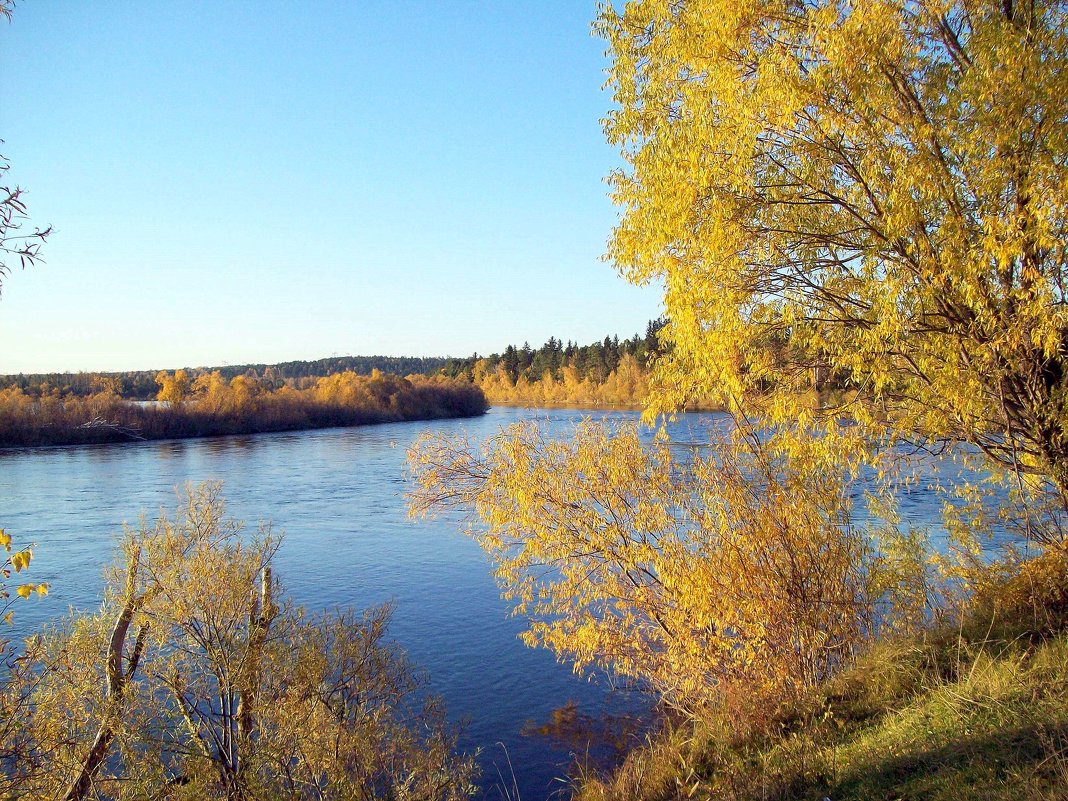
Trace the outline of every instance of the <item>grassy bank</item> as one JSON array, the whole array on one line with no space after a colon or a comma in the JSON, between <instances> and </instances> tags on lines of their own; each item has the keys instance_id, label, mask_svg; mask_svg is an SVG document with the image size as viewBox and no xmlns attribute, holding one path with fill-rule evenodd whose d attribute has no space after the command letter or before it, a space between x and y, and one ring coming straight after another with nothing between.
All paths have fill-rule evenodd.
<instances>
[{"instance_id":1,"label":"grassy bank","mask_svg":"<svg viewBox=\"0 0 1068 801\"><path fill-rule=\"evenodd\" d=\"M14 387L0 391L0 447L83 444L244 434L480 415L488 408L480 389L462 381L376 374L369 377L348 373L322 378L311 388L299 389L287 386L272 391L242 375L228 382L217 374L191 388L187 396L167 404L146 406L132 403L109 391L86 397L52 394L33 397Z\"/></svg>"},{"instance_id":2,"label":"grassy bank","mask_svg":"<svg viewBox=\"0 0 1068 801\"><path fill-rule=\"evenodd\" d=\"M882 642L826 686L806 706L778 715L769 727L747 732L712 711L699 721L671 726L632 752L621 768L607 778L587 775L579 780L575 797L581 801L674 801L678 799L829 799L833 801L1018 799L1022 801L1068 798L1068 563L1063 555L1047 555L1018 575L976 599L962 616L910 638Z\"/></svg>"}]
</instances>

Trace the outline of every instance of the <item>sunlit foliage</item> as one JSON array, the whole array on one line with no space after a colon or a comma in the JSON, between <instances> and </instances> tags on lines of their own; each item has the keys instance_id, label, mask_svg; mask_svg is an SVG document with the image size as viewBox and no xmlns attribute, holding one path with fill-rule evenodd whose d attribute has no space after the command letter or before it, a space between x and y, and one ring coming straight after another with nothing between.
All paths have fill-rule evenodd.
<instances>
[{"instance_id":1,"label":"sunlit foliage","mask_svg":"<svg viewBox=\"0 0 1068 801\"><path fill-rule=\"evenodd\" d=\"M1068 320L1064 306L1065 172L1068 167L1068 36L1063 3L843 2L769 0L633 0L603 5L597 27L609 44L609 82L617 105L605 120L607 138L622 150L625 166L611 177L613 199L623 209L607 255L630 281L663 283L666 322L652 379L647 419L711 396L732 414L736 433L683 471L663 444L643 451L636 435L583 427L572 443L546 442L531 430L513 431L484 448L442 440L424 442L413 454L417 510L466 505L477 511L476 535L496 560L503 587L532 619L527 637L581 664L598 663L650 682L668 698L725 699L739 686L750 700L809 689L847 660L852 649L882 626L924 622L932 598L929 569L937 563L956 593L973 585L985 561L975 533L982 490L967 491L950 526L960 550L937 557L890 511L880 532L856 532L850 525L847 482L866 471L877 481L902 465L903 445L972 447L999 475L1015 477L1012 499L1029 535L1048 544L1062 544L1068 496ZM499 367L483 381L503 384Z\"/></svg>"},{"instance_id":2,"label":"sunlit foliage","mask_svg":"<svg viewBox=\"0 0 1068 801\"><path fill-rule=\"evenodd\" d=\"M48 584L28 582L24 580L33 558L33 547L17 547L13 537L6 529L0 529L0 578L0 627L5 626L12 623L15 613L13 606L16 599L26 599L35 595L40 596L48 594ZM5 632L0 628L0 660L11 658L9 638L5 636ZM0 696L0 717L3 713L4 701ZM13 578L17 583L11 584Z\"/></svg>"},{"instance_id":3,"label":"sunlit foliage","mask_svg":"<svg viewBox=\"0 0 1068 801\"><path fill-rule=\"evenodd\" d=\"M648 392L648 374L631 354L624 354L602 382L589 376L583 377L578 369L572 364L561 367L557 376L547 369L537 380L529 380L522 374L514 381L502 362L491 371L487 371L487 364L481 361L475 364L472 378L491 403L538 405L604 406L642 406Z\"/></svg>"},{"instance_id":4,"label":"sunlit foliage","mask_svg":"<svg viewBox=\"0 0 1068 801\"><path fill-rule=\"evenodd\" d=\"M188 368L184 370L193 382L204 374L218 372L228 381L237 376L255 373L269 389L277 389L284 385L292 384L300 388L320 377L349 371L368 376L373 369L398 375L423 374L435 374L447 367L451 360L434 357L336 356L315 360L299 360L268 365L264 363L201 368ZM149 400L157 397L159 386L156 379L161 371L147 370L143 371L55 373L25 373L0 375L0 390L13 385L32 395L43 384L57 389L64 395L86 396L98 391L100 382L111 383L118 395L131 400ZM450 370L446 373L454 378L457 372Z\"/></svg>"},{"instance_id":5,"label":"sunlit foliage","mask_svg":"<svg viewBox=\"0 0 1068 801\"><path fill-rule=\"evenodd\" d=\"M654 410L674 409L693 394L715 394L725 403L776 424L812 421L815 412L800 390L833 378L856 392L849 407L825 409L828 415L848 414L879 439L971 443L1002 467L1068 491L1068 435L1066 429L1068 318L1065 308L1066 178L1068 146L1068 36L1064 3L871 0L848 2L765 0L686 0L672 3L635 1L603 7L598 27L610 47L610 82L617 106L606 118L607 139L621 148L626 164L610 181L622 216L609 245L609 258L632 281L662 280L668 321Z\"/></svg>"},{"instance_id":6,"label":"sunlit foliage","mask_svg":"<svg viewBox=\"0 0 1068 801\"><path fill-rule=\"evenodd\" d=\"M428 436L413 448L410 460L419 482L411 497L415 513L454 508L474 510L473 532L493 559L504 592L531 621L524 640L549 647L581 669L594 664L651 686L670 702L689 710L730 698L747 708L796 697L828 676L896 612L885 603L920 590L888 548L876 554L873 535L850 526L850 504L838 460L821 447L780 451L776 442L760 444L740 436L679 460L666 441L644 445L637 429L627 427L615 433L588 422L577 429L571 441L545 440L534 425L518 425L477 448L467 441Z\"/></svg>"},{"instance_id":7,"label":"sunlit foliage","mask_svg":"<svg viewBox=\"0 0 1068 801\"><path fill-rule=\"evenodd\" d=\"M464 798L471 794L472 762L454 755L455 740L435 700L424 700L418 675L384 636L389 609L308 614L288 600L270 566L281 539L266 526L251 534L224 515L217 484L190 491L174 517L164 515L124 534L120 560L108 574L104 603L97 614L74 614L29 642L26 655L10 676L5 691L27 699L17 726L8 726L3 747L3 795L29 799L342 799L386 799L430 801Z\"/></svg>"},{"instance_id":8,"label":"sunlit foliage","mask_svg":"<svg viewBox=\"0 0 1068 801\"><path fill-rule=\"evenodd\" d=\"M156 377L156 381L160 388L156 399L162 403L179 406L183 403L189 394L191 381L185 370L177 370L173 374L161 370Z\"/></svg>"},{"instance_id":9,"label":"sunlit foliage","mask_svg":"<svg viewBox=\"0 0 1068 801\"><path fill-rule=\"evenodd\" d=\"M256 375L239 375L228 381L218 371L200 374L192 381L182 370L173 375L164 371L159 374L160 394L157 404L136 404L119 397L112 384L104 382L97 392L88 396L66 395L45 386L32 395L14 386L0 390L0 446L108 442L303 429L409 420L479 415L486 410L486 400L480 390L467 382L437 377L414 376L407 378L375 372L368 377L349 372L319 379L303 390L286 384L274 390Z\"/></svg>"},{"instance_id":10,"label":"sunlit foliage","mask_svg":"<svg viewBox=\"0 0 1068 801\"><path fill-rule=\"evenodd\" d=\"M446 375L466 378L477 384L491 403L505 404L586 406L590 407L643 406L648 392L650 367L661 352L657 335L662 325L662 321L651 321L647 326L645 335L622 340L617 336L582 346L552 337L540 348L508 346L500 353L448 362L442 370ZM709 408L703 399L692 399L688 406Z\"/></svg>"}]
</instances>

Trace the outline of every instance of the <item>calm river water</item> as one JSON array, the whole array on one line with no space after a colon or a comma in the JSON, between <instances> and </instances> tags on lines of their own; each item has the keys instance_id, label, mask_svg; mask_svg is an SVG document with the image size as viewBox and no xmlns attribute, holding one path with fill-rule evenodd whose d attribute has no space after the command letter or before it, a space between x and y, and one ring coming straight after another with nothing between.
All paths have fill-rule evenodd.
<instances>
[{"instance_id":1,"label":"calm river water","mask_svg":"<svg viewBox=\"0 0 1068 801\"><path fill-rule=\"evenodd\" d=\"M495 799L517 788L523 801L537 801L566 788L561 781L576 754L610 760L612 751L599 736L587 747L583 722L595 721L594 729L615 733L618 721L647 709L644 699L577 676L546 651L527 648L516 638L524 623L509 616L509 606L500 599L484 555L455 519L409 521L405 501L405 450L425 430L462 433L479 440L516 421L538 419L549 434L565 436L583 416L620 421L637 419L637 413L495 408L481 418L224 438L86 447L0 451L0 521L19 541L38 544L31 578L52 583L50 596L18 605L17 635L75 608L93 609L101 602L101 574L122 524L175 505L175 488L189 482L222 479L229 513L252 524L269 519L286 536L277 561L277 574L296 600L312 608L393 603L392 635L429 674L431 689L445 698L452 719L466 722L463 747L481 750L485 797ZM683 415L670 427L674 442L706 442L710 430L725 424L722 417L712 414ZM939 500L922 490L902 499L902 509L911 519L936 520ZM556 735L544 731L556 719Z\"/></svg>"}]
</instances>

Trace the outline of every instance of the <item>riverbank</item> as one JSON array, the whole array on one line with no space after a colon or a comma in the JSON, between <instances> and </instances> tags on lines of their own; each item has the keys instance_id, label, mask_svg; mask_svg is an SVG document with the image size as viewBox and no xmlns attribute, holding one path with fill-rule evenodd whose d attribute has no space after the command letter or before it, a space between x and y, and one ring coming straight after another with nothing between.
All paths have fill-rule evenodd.
<instances>
[{"instance_id":1,"label":"riverbank","mask_svg":"<svg viewBox=\"0 0 1068 801\"><path fill-rule=\"evenodd\" d=\"M540 408L549 409L588 411L603 411L607 412L616 411L641 412L645 409L644 403L570 402L539 402L516 400L491 400L489 405L509 408L536 409ZM725 409L718 403L698 406L691 406L679 411L679 413L712 413L721 412Z\"/></svg>"},{"instance_id":2,"label":"riverbank","mask_svg":"<svg viewBox=\"0 0 1068 801\"><path fill-rule=\"evenodd\" d=\"M470 383L444 379L404 378L388 375L360 376L347 373L322 379L313 387L302 391L288 387L270 391L241 376L228 383L221 379L205 382L194 395L164 404L135 404L109 392L85 397L49 395L33 397L14 387L0 392L0 448L92 444L250 434L475 416L483 414L489 406L482 392Z\"/></svg>"},{"instance_id":3,"label":"riverbank","mask_svg":"<svg viewBox=\"0 0 1068 801\"><path fill-rule=\"evenodd\" d=\"M479 384L491 406L527 408L570 409L596 411L634 411L643 412L648 406L648 396L622 401L600 399L544 399L534 390L518 397L513 393L502 392L494 387ZM826 410L840 409L844 418L850 414L850 406L855 400L855 391L833 389L800 393L798 397L807 401L813 409ZM719 413L727 410L726 404L708 398L688 404L676 413ZM538 389L538 382L528 385L533 390Z\"/></svg>"},{"instance_id":4,"label":"riverbank","mask_svg":"<svg viewBox=\"0 0 1068 801\"><path fill-rule=\"evenodd\" d=\"M894 798L969 801L994 798L1027 801L1063 799L1068 791L1068 558L1051 551L991 591L976 597L962 618L905 638L882 642L824 687L805 707L789 710L762 732L741 733L731 720L713 715L662 732L632 752L619 770L606 777L587 775L577 781L576 801L680 801L684 799L828 799L847 801Z\"/></svg>"}]
</instances>

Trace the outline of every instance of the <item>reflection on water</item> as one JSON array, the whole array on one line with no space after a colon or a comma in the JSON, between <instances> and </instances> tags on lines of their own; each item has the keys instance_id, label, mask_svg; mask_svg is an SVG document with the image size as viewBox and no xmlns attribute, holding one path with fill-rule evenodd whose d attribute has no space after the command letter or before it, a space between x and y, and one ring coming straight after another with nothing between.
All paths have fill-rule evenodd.
<instances>
[{"instance_id":1,"label":"reflection on water","mask_svg":"<svg viewBox=\"0 0 1068 801\"><path fill-rule=\"evenodd\" d=\"M166 441L159 443L157 451L160 457L164 459L179 459L184 457L188 451L189 443L185 440L175 440L173 441Z\"/></svg>"},{"instance_id":2,"label":"reflection on water","mask_svg":"<svg viewBox=\"0 0 1068 801\"><path fill-rule=\"evenodd\" d=\"M567 749L586 770L601 771L618 764L640 739L640 735L649 730L649 716L630 713L590 715L576 701L568 700L564 705L552 710L548 719L541 722L527 721L519 732L525 737L544 740L553 747Z\"/></svg>"}]
</instances>

